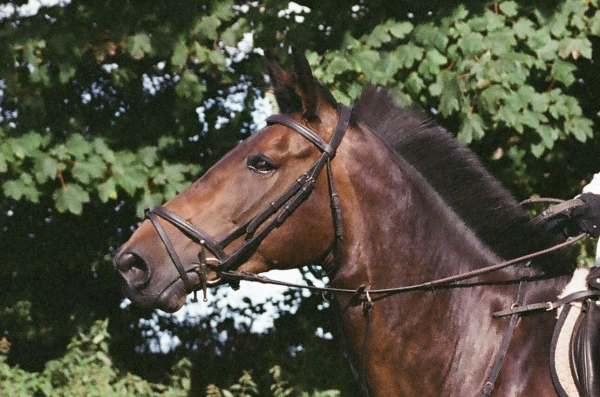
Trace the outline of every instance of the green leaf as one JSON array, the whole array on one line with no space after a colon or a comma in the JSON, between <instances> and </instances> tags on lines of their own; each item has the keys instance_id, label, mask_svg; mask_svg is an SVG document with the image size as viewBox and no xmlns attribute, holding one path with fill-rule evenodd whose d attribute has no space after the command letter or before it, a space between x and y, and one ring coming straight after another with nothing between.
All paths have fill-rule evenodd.
<instances>
[{"instance_id":1,"label":"green leaf","mask_svg":"<svg viewBox=\"0 0 600 397\"><path fill-rule=\"evenodd\" d=\"M107 163L113 163L115 160L115 154L108 146L105 141L100 138L97 138L93 140L92 146L95 152L101 156Z\"/></svg>"},{"instance_id":2,"label":"green leaf","mask_svg":"<svg viewBox=\"0 0 600 397\"><path fill-rule=\"evenodd\" d=\"M552 67L550 72L551 76L555 78L564 84L568 87L575 81L575 77L574 72L578 69L573 63L563 61L559 59L556 59Z\"/></svg>"},{"instance_id":3,"label":"green leaf","mask_svg":"<svg viewBox=\"0 0 600 397\"><path fill-rule=\"evenodd\" d=\"M114 178L110 178L97 186L98 195L103 204L111 200L116 200L118 196L116 188L116 183Z\"/></svg>"},{"instance_id":4,"label":"green leaf","mask_svg":"<svg viewBox=\"0 0 600 397\"><path fill-rule=\"evenodd\" d=\"M533 157L539 158L543 155L546 150L546 148L543 143L540 143L536 144L531 144L531 153L535 156Z\"/></svg>"},{"instance_id":5,"label":"green leaf","mask_svg":"<svg viewBox=\"0 0 600 397\"><path fill-rule=\"evenodd\" d=\"M407 78L405 82L405 86L410 94L417 96L425 87L425 85L423 81L419 75L415 72L411 72Z\"/></svg>"},{"instance_id":6,"label":"green leaf","mask_svg":"<svg viewBox=\"0 0 600 397\"><path fill-rule=\"evenodd\" d=\"M183 98L189 99L196 103L201 103L203 98L204 93L206 90L206 86L199 81L198 76L186 70L181 76L180 80L175 87L175 91L177 95Z\"/></svg>"},{"instance_id":7,"label":"green leaf","mask_svg":"<svg viewBox=\"0 0 600 397\"><path fill-rule=\"evenodd\" d=\"M592 130L593 122L587 118L581 117L574 117L566 121L564 127L566 133L570 133L574 135L577 140L581 142L586 142L587 138L593 138L593 128Z\"/></svg>"},{"instance_id":8,"label":"green leaf","mask_svg":"<svg viewBox=\"0 0 600 397\"><path fill-rule=\"evenodd\" d=\"M144 147L137 152L137 157L141 163L148 167L153 167L157 161L158 157L158 151L156 147Z\"/></svg>"},{"instance_id":9,"label":"green leaf","mask_svg":"<svg viewBox=\"0 0 600 397\"><path fill-rule=\"evenodd\" d=\"M393 55L397 57L402 67L407 68L411 68L415 62L422 59L424 52L422 48L410 43L408 44L399 46L397 50L393 52Z\"/></svg>"},{"instance_id":10,"label":"green leaf","mask_svg":"<svg viewBox=\"0 0 600 397\"><path fill-rule=\"evenodd\" d=\"M513 25L513 29L517 37L521 39L526 39L535 31L533 22L527 18L522 17Z\"/></svg>"},{"instance_id":11,"label":"green leaf","mask_svg":"<svg viewBox=\"0 0 600 397\"><path fill-rule=\"evenodd\" d=\"M541 125L535 130L541 138L544 146L548 149L553 149L555 141L559 139L560 134L560 130L551 126L547 125Z\"/></svg>"},{"instance_id":12,"label":"green leaf","mask_svg":"<svg viewBox=\"0 0 600 397\"><path fill-rule=\"evenodd\" d=\"M114 177L117 184L126 191L129 196L134 196L138 189L146 187L148 183L148 176L144 169L139 166L131 166L124 170L123 170L118 173L116 173Z\"/></svg>"},{"instance_id":13,"label":"green leaf","mask_svg":"<svg viewBox=\"0 0 600 397\"><path fill-rule=\"evenodd\" d=\"M506 95L504 88L500 85L494 84L488 88L483 90L480 94L478 98L478 105L486 112L490 114L496 114L502 102Z\"/></svg>"},{"instance_id":14,"label":"green leaf","mask_svg":"<svg viewBox=\"0 0 600 397\"><path fill-rule=\"evenodd\" d=\"M211 13L216 17L222 20L228 20L235 16L234 6L235 4L233 0L220 0L213 3L213 7Z\"/></svg>"},{"instance_id":15,"label":"green leaf","mask_svg":"<svg viewBox=\"0 0 600 397\"><path fill-rule=\"evenodd\" d=\"M91 143L86 140L82 135L78 134L72 134L67 140L65 144L69 152L77 159L83 159L92 151L92 147Z\"/></svg>"},{"instance_id":16,"label":"green leaf","mask_svg":"<svg viewBox=\"0 0 600 397\"><path fill-rule=\"evenodd\" d=\"M437 107L441 114L445 116L449 116L460 109L460 88L458 84L458 76L453 72L448 72L444 71L439 74L438 75L435 83L430 86L429 90L432 96L440 96L440 101Z\"/></svg>"},{"instance_id":17,"label":"green leaf","mask_svg":"<svg viewBox=\"0 0 600 397\"><path fill-rule=\"evenodd\" d=\"M564 59L570 57L576 60L581 56L590 60L592 56L592 46L590 41L585 37L579 37L573 38L569 37L561 40L558 47L559 55Z\"/></svg>"},{"instance_id":18,"label":"green leaf","mask_svg":"<svg viewBox=\"0 0 600 397\"><path fill-rule=\"evenodd\" d=\"M43 65L39 65L41 66L34 68L34 69L30 75L31 82L34 83L40 84L46 86L50 86L51 82L49 72L47 67Z\"/></svg>"},{"instance_id":19,"label":"green leaf","mask_svg":"<svg viewBox=\"0 0 600 397\"><path fill-rule=\"evenodd\" d=\"M389 28L389 31L391 35L398 39L402 39L412 31L413 27L413 25L409 22L396 22L392 24L391 24Z\"/></svg>"},{"instance_id":20,"label":"green leaf","mask_svg":"<svg viewBox=\"0 0 600 397\"><path fill-rule=\"evenodd\" d=\"M449 40L449 38L444 34L432 23L427 23L429 24L420 25L415 28L414 37L417 43L419 43L423 45L427 48L433 47L440 51L444 51Z\"/></svg>"},{"instance_id":21,"label":"green leaf","mask_svg":"<svg viewBox=\"0 0 600 397\"><path fill-rule=\"evenodd\" d=\"M332 75L331 82L333 82L334 76L341 74L346 71L354 69L352 65L346 58L340 57L336 57L327 65L327 74Z\"/></svg>"},{"instance_id":22,"label":"green leaf","mask_svg":"<svg viewBox=\"0 0 600 397\"><path fill-rule=\"evenodd\" d=\"M546 116L540 113L534 112L528 110L524 110L521 115L520 120L521 123L535 130L539 129L541 124L548 121Z\"/></svg>"},{"instance_id":23,"label":"green leaf","mask_svg":"<svg viewBox=\"0 0 600 397\"><path fill-rule=\"evenodd\" d=\"M559 49L559 43L557 40L545 39L544 44L536 48L530 43L535 50L539 58L544 61L552 61L556 59L556 54Z\"/></svg>"},{"instance_id":24,"label":"green leaf","mask_svg":"<svg viewBox=\"0 0 600 397\"><path fill-rule=\"evenodd\" d=\"M211 64L215 65L218 69L222 71L226 70L227 60L225 56L222 52L218 50L213 50L215 51L210 52L208 60Z\"/></svg>"},{"instance_id":25,"label":"green leaf","mask_svg":"<svg viewBox=\"0 0 600 397\"><path fill-rule=\"evenodd\" d=\"M189 54L189 50L184 41L179 41L176 45L173 51L173 54L171 58L171 64L177 68L181 68L187 64Z\"/></svg>"},{"instance_id":26,"label":"green leaf","mask_svg":"<svg viewBox=\"0 0 600 397\"><path fill-rule=\"evenodd\" d=\"M588 21L589 30L591 35L600 36L600 10L596 10L596 11L593 17L591 17Z\"/></svg>"},{"instance_id":27,"label":"green leaf","mask_svg":"<svg viewBox=\"0 0 600 397\"><path fill-rule=\"evenodd\" d=\"M366 45L372 48L379 48L383 43L387 43L391 41L391 38L387 30L384 25L376 25L372 32L368 35L365 41Z\"/></svg>"},{"instance_id":28,"label":"green leaf","mask_svg":"<svg viewBox=\"0 0 600 397\"><path fill-rule=\"evenodd\" d=\"M432 49L426 53L426 58L431 62L434 64L439 66L444 65L448 62L447 58L438 51L436 49Z\"/></svg>"},{"instance_id":29,"label":"green leaf","mask_svg":"<svg viewBox=\"0 0 600 397\"><path fill-rule=\"evenodd\" d=\"M133 59L137 60L141 59L152 51L152 47L150 38L147 33L139 33L128 38L127 45L127 49L131 55Z\"/></svg>"},{"instance_id":30,"label":"green leaf","mask_svg":"<svg viewBox=\"0 0 600 397\"><path fill-rule=\"evenodd\" d=\"M83 204L89 202L90 200L89 194L84 190L82 186L75 184L68 184L63 187L59 188L54 192L53 197L55 201L56 208L60 213L69 212L77 215L81 215L83 208Z\"/></svg>"},{"instance_id":31,"label":"green leaf","mask_svg":"<svg viewBox=\"0 0 600 397\"><path fill-rule=\"evenodd\" d=\"M474 140L479 140L484 137L485 132L483 119L476 113L468 114L464 119L461 129L458 134L457 137L463 144L467 145Z\"/></svg>"},{"instance_id":32,"label":"green leaf","mask_svg":"<svg viewBox=\"0 0 600 397\"><path fill-rule=\"evenodd\" d=\"M39 203L39 198L41 194L36 187L33 181L33 178L28 174L24 173L20 175L19 179L6 181L3 185L4 195L18 201L23 198L31 202L35 203Z\"/></svg>"},{"instance_id":33,"label":"green leaf","mask_svg":"<svg viewBox=\"0 0 600 397\"><path fill-rule=\"evenodd\" d=\"M485 45L491 52L494 55L502 56L506 54L510 54L514 52L514 48L517 44L517 41L515 37L515 32L510 28L502 26L494 31L489 33L484 39Z\"/></svg>"},{"instance_id":34,"label":"green leaf","mask_svg":"<svg viewBox=\"0 0 600 397\"><path fill-rule=\"evenodd\" d=\"M395 81L394 76L397 73L401 66L400 60L393 54L384 53L381 58L380 67L380 71L385 78L384 79L380 79L379 84L385 84L390 83Z\"/></svg>"},{"instance_id":35,"label":"green leaf","mask_svg":"<svg viewBox=\"0 0 600 397\"><path fill-rule=\"evenodd\" d=\"M483 18L486 24L486 28L488 32L489 32L505 27L505 18L501 15L497 14L489 9L485 11Z\"/></svg>"},{"instance_id":36,"label":"green leaf","mask_svg":"<svg viewBox=\"0 0 600 397\"><path fill-rule=\"evenodd\" d=\"M207 47L203 46L198 42L194 42L193 51L199 64L202 64L208 61L211 51Z\"/></svg>"},{"instance_id":37,"label":"green leaf","mask_svg":"<svg viewBox=\"0 0 600 397\"><path fill-rule=\"evenodd\" d=\"M76 73L76 69L72 64L66 63L60 63L59 68L59 80L62 84L66 84L68 82L74 77Z\"/></svg>"},{"instance_id":38,"label":"green leaf","mask_svg":"<svg viewBox=\"0 0 600 397\"><path fill-rule=\"evenodd\" d=\"M84 161L85 160L76 161L71 171L74 178L85 185L90 183L94 179L99 179L102 177L106 167L100 156L96 155Z\"/></svg>"},{"instance_id":39,"label":"green leaf","mask_svg":"<svg viewBox=\"0 0 600 397\"><path fill-rule=\"evenodd\" d=\"M26 157L34 157L38 155L40 151L37 149L44 148L47 144L49 140L42 137L39 133L33 132L28 132L19 138L15 138L7 139L6 143L11 147L14 157L21 159L23 159Z\"/></svg>"},{"instance_id":40,"label":"green leaf","mask_svg":"<svg viewBox=\"0 0 600 397\"><path fill-rule=\"evenodd\" d=\"M511 1L500 2L499 7L500 11L509 17L513 17L517 15L518 13L518 5L515 1Z\"/></svg>"},{"instance_id":41,"label":"green leaf","mask_svg":"<svg viewBox=\"0 0 600 397\"><path fill-rule=\"evenodd\" d=\"M196 25L194 30L198 37L202 39L215 40L218 38L217 28L222 24L218 17L213 15L202 17Z\"/></svg>"},{"instance_id":42,"label":"green leaf","mask_svg":"<svg viewBox=\"0 0 600 397\"><path fill-rule=\"evenodd\" d=\"M3 173L7 171L8 170L7 159L5 154L1 152L0 153L0 173Z\"/></svg>"},{"instance_id":43,"label":"green leaf","mask_svg":"<svg viewBox=\"0 0 600 397\"><path fill-rule=\"evenodd\" d=\"M568 23L568 17L565 13L559 14L555 14L548 24L550 31L554 37L559 38L559 39L569 35L569 32L567 27Z\"/></svg>"},{"instance_id":44,"label":"green leaf","mask_svg":"<svg viewBox=\"0 0 600 397\"><path fill-rule=\"evenodd\" d=\"M485 49L485 44L484 37L480 33L476 32L470 32L458 39L457 44L462 50L465 55L475 55L479 53Z\"/></svg>"},{"instance_id":45,"label":"green leaf","mask_svg":"<svg viewBox=\"0 0 600 397\"><path fill-rule=\"evenodd\" d=\"M437 49L431 49L426 53L424 58L419 65L418 70L420 74L424 77L437 76L440 72L440 66L447 64L447 58L441 54Z\"/></svg>"},{"instance_id":46,"label":"green leaf","mask_svg":"<svg viewBox=\"0 0 600 397\"><path fill-rule=\"evenodd\" d=\"M362 93L362 85L358 83L352 83L348 88L348 93L349 97L353 100L355 100L359 98L361 93Z\"/></svg>"},{"instance_id":47,"label":"green leaf","mask_svg":"<svg viewBox=\"0 0 600 397\"><path fill-rule=\"evenodd\" d=\"M534 112L543 113L547 111L549 107L549 96L545 93L533 93L530 98L530 103L531 107Z\"/></svg>"},{"instance_id":48,"label":"green leaf","mask_svg":"<svg viewBox=\"0 0 600 397\"><path fill-rule=\"evenodd\" d=\"M46 155L42 156L36 157L34 161L33 171L38 182L41 183L45 183L49 179L54 179L57 174L59 166L58 162L53 158Z\"/></svg>"},{"instance_id":49,"label":"green leaf","mask_svg":"<svg viewBox=\"0 0 600 397\"><path fill-rule=\"evenodd\" d=\"M221 39L226 46L235 47L241 41L243 37L246 32L250 31L248 25L244 19L240 19L224 31L221 35Z\"/></svg>"},{"instance_id":50,"label":"green leaf","mask_svg":"<svg viewBox=\"0 0 600 397\"><path fill-rule=\"evenodd\" d=\"M520 115L519 111L514 109L510 106L505 106L500 107L496 117L497 120L501 120L503 122L509 127L515 129L518 133L523 133L523 126L520 120Z\"/></svg>"},{"instance_id":51,"label":"green leaf","mask_svg":"<svg viewBox=\"0 0 600 397\"><path fill-rule=\"evenodd\" d=\"M372 70L380 60L380 54L376 51L370 50L366 50L357 53L354 57L356 61L359 68L358 71L367 73L365 72Z\"/></svg>"}]
</instances>

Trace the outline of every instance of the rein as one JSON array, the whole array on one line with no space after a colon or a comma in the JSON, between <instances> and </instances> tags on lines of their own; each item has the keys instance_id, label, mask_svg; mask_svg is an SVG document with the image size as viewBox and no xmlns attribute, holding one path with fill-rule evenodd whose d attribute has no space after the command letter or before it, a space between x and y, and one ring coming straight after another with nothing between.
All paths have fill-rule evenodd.
<instances>
[{"instance_id":1,"label":"rein","mask_svg":"<svg viewBox=\"0 0 600 397\"><path fill-rule=\"evenodd\" d=\"M452 276L433 280L422 283L386 289L379 289L365 290L365 286L361 286L356 289L350 289L327 287L320 287L312 285L296 284L272 279L252 273L242 272L222 272L221 277L225 280L236 280L247 281L284 286L292 288L298 288L321 292L343 293L357 295L362 295L367 293L377 296L370 299L374 302L396 294L417 291L429 291L440 287L459 286L456 282L473 278L509 267L552 252L573 244L585 238L588 234L582 233L569 240L539 251L486 267Z\"/></svg>"},{"instance_id":2,"label":"rein","mask_svg":"<svg viewBox=\"0 0 600 397\"><path fill-rule=\"evenodd\" d=\"M204 301L207 301L207 287L227 283L237 290L240 281L249 281L324 292L351 294L350 305L362 305L366 323L360 371L357 371L350 358L348 362L365 396L369 395L365 377L371 313L374 302L396 294L461 286L458 282L501 270L573 244L587 236L584 232L569 240L530 254L479 269L421 283L393 288L369 290L364 284L355 289L334 288L290 283L271 279L255 274L236 271L257 250L260 244L273 230L277 228L309 197L322 170L327 167L328 190L335 235L331 250L336 269L340 263L340 243L343 238L343 228L339 199L332 176L331 163L350 123L351 109L338 104L339 119L330 142L326 142L315 132L285 115L272 115L267 120L268 125L279 124L291 129L312 143L321 151L321 155L306 172L299 176L296 181L267 206L252 218L219 241L176 214L159 205L145 213L155 228L180 276L187 292L194 294L194 300L199 289L203 289ZM510 310L495 313L495 317L510 314L511 319L490 377L483 387L482 395L490 396L521 312L542 309L541 305L537 306L530 305L521 309L522 281L520 281L516 300ZM189 269L185 268L158 218L167 221L200 246L198 258ZM233 242L243 237L244 241L229 254L224 250ZM197 273L200 278L200 286L194 284L188 275L189 271ZM206 276L209 268L217 273L217 279L209 281ZM539 216L536 221L554 215L553 210ZM340 315L336 313L338 325L345 341ZM556 304L544 305L543 309L556 309ZM539 202L546 199L532 199L527 202ZM214 257L206 257L207 248Z\"/></svg>"}]
</instances>

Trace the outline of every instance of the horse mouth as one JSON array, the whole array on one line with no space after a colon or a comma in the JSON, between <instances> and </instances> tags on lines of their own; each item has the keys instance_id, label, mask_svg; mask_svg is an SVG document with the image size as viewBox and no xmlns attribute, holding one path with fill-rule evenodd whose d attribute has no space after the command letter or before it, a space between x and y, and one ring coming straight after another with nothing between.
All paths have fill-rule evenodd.
<instances>
[{"instance_id":1,"label":"horse mouth","mask_svg":"<svg viewBox=\"0 0 600 397\"><path fill-rule=\"evenodd\" d=\"M186 291L184 282L181 277L177 277L166 286L150 304L149 306L171 314L181 309L185 303L186 299L190 292ZM186 272L189 279L194 285L197 292L202 294L201 277L195 269L191 269ZM216 279L216 274L210 274L214 272L209 272L207 279L210 283L214 279Z\"/></svg>"}]
</instances>

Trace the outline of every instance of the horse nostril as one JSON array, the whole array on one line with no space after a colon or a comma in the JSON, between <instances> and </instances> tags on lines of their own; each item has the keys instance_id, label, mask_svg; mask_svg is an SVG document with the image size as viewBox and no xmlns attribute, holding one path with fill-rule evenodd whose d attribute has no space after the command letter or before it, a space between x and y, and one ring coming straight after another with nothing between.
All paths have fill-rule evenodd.
<instances>
[{"instance_id":1,"label":"horse nostril","mask_svg":"<svg viewBox=\"0 0 600 397\"><path fill-rule=\"evenodd\" d=\"M131 253L124 253L115 258L115 266L125 280L129 282L129 284L135 288L142 288L146 285L150 278L150 270L145 261L135 254Z\"/></svg>"}]
</instances>

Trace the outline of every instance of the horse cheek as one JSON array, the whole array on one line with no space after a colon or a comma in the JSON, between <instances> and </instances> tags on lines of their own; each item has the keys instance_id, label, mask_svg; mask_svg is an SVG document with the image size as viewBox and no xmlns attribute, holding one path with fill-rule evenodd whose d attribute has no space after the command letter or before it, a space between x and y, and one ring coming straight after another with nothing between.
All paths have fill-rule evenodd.
<instances>
[{"instance_id":1,"label":"horse cheek","mask_svg":"<svg viewBox=\"0 0 600 397\"><path fill-rule=\"evenodd\" d=\"M268 261L271 268L278 269L288 269L300 267L322 261L323 256L331 249L334 236L332 220L328 215L330 210L328 205L317 195L313 195L304 203L277 229L265 240L259 249L259 253Z\"/></svg>"}]
</instances>

